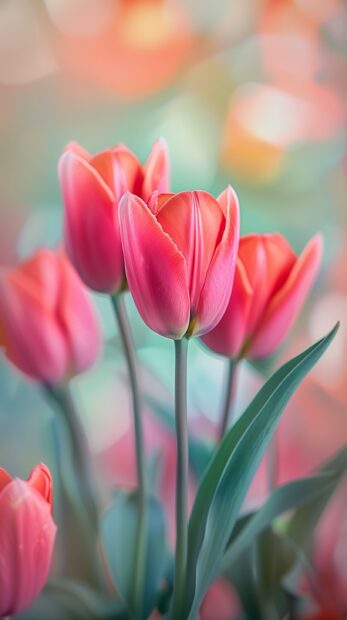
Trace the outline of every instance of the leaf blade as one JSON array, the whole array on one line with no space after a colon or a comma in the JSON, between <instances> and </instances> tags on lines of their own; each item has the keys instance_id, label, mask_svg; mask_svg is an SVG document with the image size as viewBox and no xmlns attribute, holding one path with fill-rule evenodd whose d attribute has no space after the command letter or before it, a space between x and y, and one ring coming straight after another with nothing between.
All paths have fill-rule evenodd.
<instances>
[{"instance_id":1,"label":"leaf blade","mask_svg":"<svg viewBox=\"0 0 347 620\"><path fill-rule=\"evenodd\" d=\"M258 393L244 413L226 435L205 474L199 487L189 523L189 559L187 593L187 606L190 620L195 617L204 593L209 582L209 574L213 573L222 556L234 525L245 494L257 467L262 457L281 414L290 397L305 376L322 355L335 335L338 328L338 323L329 334L278 369ZM222 521L229 523L225 528L219 526ZM240 470L243 475L236 475Z\"/></svg>"}]
</instances>

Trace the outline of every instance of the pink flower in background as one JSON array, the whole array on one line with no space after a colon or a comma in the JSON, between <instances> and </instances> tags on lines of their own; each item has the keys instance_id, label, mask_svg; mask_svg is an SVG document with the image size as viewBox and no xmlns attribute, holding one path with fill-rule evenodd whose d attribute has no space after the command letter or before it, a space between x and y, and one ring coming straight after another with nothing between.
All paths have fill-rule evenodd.
<instances>
[{"instance_id":1,"label":"pink flower in background","mask_svg":"<svg viewBox=\"0 0 347 620\"><path fill-rule=\"evenodd\" d=\"M141 199L131 194L125 195L120 204L120 225L127 281L140 315L148 326L159 334L176 339L182 338L187 332L190 336L205 333L214 327L223 315L231 291L239 236L239 212L237 196L229 186L217 199L203 191L184 192L174 195L152 195L148 205Z\"/></svg>"},{"instance_id":2,"label":"pink flower in background","mask_svg":"<svg viewBox=\"0 0 347 620\"><path fill-rule=\"evenodd\" d=\"M200 620L236 620L242 617L241 605L238 597L231 585L226 579L221 578L214 582L208 591L201 606L200 613Z\"/></svg>"},{"instance_id":3,"label":"pink flower in background","mask_svg":"<svg viewBox=\"0 0 347 620\"><path fill-rule=\"evenodd\" d=\"M278 234L253 234L241 238L233 288L226 311L218 325L203 338L204 343L215 352L232 358L240 356L252 359L262 358L272 355L280 345L290 329L300 310L318 272L322 251L322 241L319 235L311 239L300 256L298 258L284 237Z\"/></svg>"},{"instance_id":4,"label":"pink flower in background","mask_svg":"<svg viewBox=\"0 0 347 620\"><path fill-rule=\"evenodd\" d=\"M163 140L158 140L154 145L146 164L142 165L131 151L122 145L108 149L92 156L76 143L68 145L59 162L59 173L65 212L64 223L65 243L68 254L78 273L87 286L97 291L115 294L124 284L124 263L120 237L118 217L118 204L125 191L130 191L146 200L154 190L162 192L168 191L169 181L169 168L167 147Z\"/></svg>"},{"instance_id":5,"label":"pink flower in background","mask_svg":"<svg viewBox=\"0 0 347 620\"><path fill-rule=\"evenodd\" d=\"M4 347L7 358L24 373L37 380L51 384L55 384L90 367L96 359L100 346L100 330L95 313L84 286L65 255L61 252L43 249L13 269L3 269L0 273L0 345Z\"/></svg>"},{"instance_id":6,"label":"pink flower in background","mask_svg":"<svg viewBox=\"0 0 347 620\"><path fill-rule=\"evenodd\" d=\"M45 465L41 464L36 466L28 480L24 481L18 478L13 479L4 469L0 468L0 581L1 585L0 606L0 616L8 616L18 613L33 602L45 584L49 573L56 532L56 526L52 517L52 481L50 472Z\"/></svg>"}]
</instances>

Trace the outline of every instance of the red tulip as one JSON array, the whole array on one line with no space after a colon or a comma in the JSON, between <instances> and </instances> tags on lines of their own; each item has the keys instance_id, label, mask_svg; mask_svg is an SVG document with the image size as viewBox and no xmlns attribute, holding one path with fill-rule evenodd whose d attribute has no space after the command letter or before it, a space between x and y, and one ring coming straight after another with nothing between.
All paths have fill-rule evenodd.
<instances>
[{"instance_id":1,"label":"red tulip","mask_svg":"<svg viewBox=\"0 0 347 620\"><path fill-rule=\"evenodd\" d=\"M254 359L267 357L274 353L287 334L302 306L319 268L322 250L322 241L320 236L314 237L307 245L301 255L297 257L283 236L276 234L265 235L255 234L243 237L240 241L234 284L225 314L215 329L203 338L204 343L215 352L232 358L243 357Z\"/></svg>"},{"instance_id":2,"label":"red tulip","mask_svg":"<svg viewBox=\"0 0 347 620\"><path fill-rule=\"evenodd\" d=\"M82 283L64 254L45 249L39 251L31 258L15 268L3 269L0 273L0 342L4 347L7 358L22 371L33 378L51 384L55 384L90 367L94 361L99 350L100 338L99 328L93 308Z\"/></svg>"},{"instance_id":3,"label":"red tulip","mask_svg":"<svg viewBox=\"0 0 347 620\"><path fill-rule=\"evenodd\" d=\"M231 585L226 579L220 578L212 584L207 592L200 609L200 620L236 620L242 617L241 605L237 593Z\"/></svg>"},{"instance_id":4,"label":"red tulip","mask_svg":"<svg viewBox=\"0 0 347 620\"><path fill-rule=\"evenodd\" d=\"M94 290L113 294L119 291L124 283L124 264L119 230L118 213L118 204L125 191L130 191L146 200L155 189L162 192L168 191L169 177L167 148L163 140L157 140L145 165L141 165L135 155L123 145L108 149L94 156L90 155L76 143L69 144L59 162L59 173L65 211L65 219L64 223L66 248L72 262L85 284Z\"/></svg>"},{"instance_id":5,"label":"red tulip","mask_svg":"<svg viewBox=\"0 0 347 620\"><path fill-rule=\"evenodd\" d=\"M230 186L221 195L217 200L204 191L183 192L175 195L153 195L147 205L143 200L129 193L123 197L119 207L120 225L127 280L136 305L145 323L159 334L176 339L205 333L214 327L222 317L230 295L239 237L239 214L237 197Z\"/></svg>"},{"instance_id":6,"label":"red tulip","mask_svg":"<svg viewBox=\"0 0 347 620\"><path fill-rule=\"evenodd\" d=\"M56 526L52 517L52 481L50 472L45 465L41 464L36 466L28 480L24 481L18 478L13 479L4 469L0 468L0 582L1 586L0 599L0 616L9 616L18 613L31 604L38 595L46 581L49 573L56 532Z\"/></svg>"}]
</instances>

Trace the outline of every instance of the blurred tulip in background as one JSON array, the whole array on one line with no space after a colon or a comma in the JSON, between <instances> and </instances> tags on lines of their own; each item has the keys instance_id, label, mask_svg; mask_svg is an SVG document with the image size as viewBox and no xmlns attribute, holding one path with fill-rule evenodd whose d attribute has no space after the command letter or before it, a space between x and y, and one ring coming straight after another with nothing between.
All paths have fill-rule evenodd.
<instances>
[{"instance_id":1,"label":"blurred tulip in background","mask_svg":"<svg viewBox=\"0 0 347 620\"><path fill-rule=\"evenodd\" d=\"M58 383L89 368L95 360L100 348L100 331L94 310L83 285L63 253L49 250L40 250L33 257L13 268L3 269L0 275L0 342L9 360L23 372L35 380L50 384Z\"/></svg>"}]
</instances>

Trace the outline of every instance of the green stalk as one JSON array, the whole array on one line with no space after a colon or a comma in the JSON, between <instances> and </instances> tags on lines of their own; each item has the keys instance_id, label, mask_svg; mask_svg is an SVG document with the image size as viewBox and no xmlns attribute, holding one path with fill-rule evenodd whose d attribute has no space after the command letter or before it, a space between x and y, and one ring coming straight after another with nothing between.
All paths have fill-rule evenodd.
<instances>
[{"instance_id":1,"label":"green stalk","mask_svg":"<svg viewBox=\"0 0 347 620\"><path fill-rule=\"evenodd\" d=\"M176 544L173 601L173 620L180 620L184 619L184 600L186 581L188 534L188 485L189 465L187 411L187 363L188 339L175 340L175 411L177 446L177 467L176 490Z\"/></svg>"},{"instance_id":2,"label":"green stalk","mask_svg":"<svg viewBox=\"0 0 347 620\"><path fill-rule=\"evenodd\" d=\"M111 297L111 299L118 325L120 337L122 342L123 349L127 364L132 396L134 432L135 436L136 463L137 471L138 497L138 526L136 550L134 561L134 599L133 604L136 617L140 619L143 617L143 597L146 563L146 535L147 525L146 502L146 487L145 464L143 430L137 372L136 354L129 322L122 292Z\"/></svg>"},{"instance_id":3,"label":"green stalk","mask_svg":"<svg viewBox=\"0 0 347 620\"><path fill-rule=\"evenodd\" d=\"M236 383L237 366L238 362L235 360L230 358L228 361L228 369L225 388L225 393L220 426L218 432L218 441L220 442L223 438L226 431L232 419L233 409L233 400L235 395Z\"/></svg>"},{"instance_id":4,"label":"green stalk","mask_svg":"<svg viewBox=\"0 0 347 620\"><path fill-rule=\"evenodd\" d=\"M78 416L69 386L65 385L64 387L58 387L46 386L46 391L50 396L63 418L70 437L72 450L72 461L74 466L74 470L78 478L78 483L84 508L89 516L90 523L94 531L98 530L98 506L96 484L91 467L91 455L87 439L83 428Z\"/></svg>"},{"instance_id":5,"label":"green stalk","mask_svg":"<svg viewBox=\"0 0 347 620\"><path fill-rule=\"evenodd\" d=\"M54 433L57 451L57 457L63 501L63 519L68 520L72 515L79 527L78 538L83 545L80 551L88 576L97 587L103 587L102 574L97 551L99 522L98 509L98 491L92 468L92 461L88 442L78 416L70 390L68 385L58 386L44 385L43 387L58 414L56 420L60 424L55 424ZM69 540L69 523L65 523L68 549L68 554L76 543L78 547L77 539ZM67 437L69 442L69 456L64 451ZM66 568L68 573L71 568L69 564Z\"/></svg>"}]
</instances>

